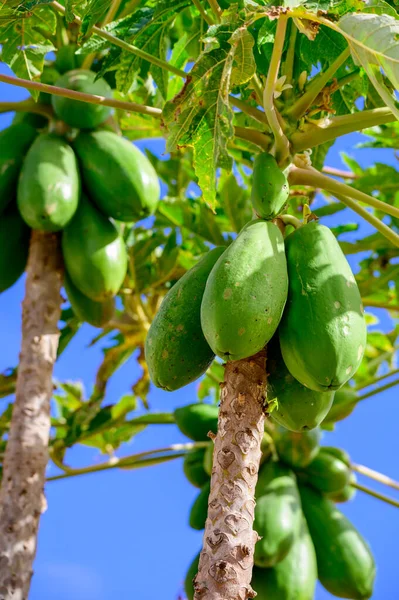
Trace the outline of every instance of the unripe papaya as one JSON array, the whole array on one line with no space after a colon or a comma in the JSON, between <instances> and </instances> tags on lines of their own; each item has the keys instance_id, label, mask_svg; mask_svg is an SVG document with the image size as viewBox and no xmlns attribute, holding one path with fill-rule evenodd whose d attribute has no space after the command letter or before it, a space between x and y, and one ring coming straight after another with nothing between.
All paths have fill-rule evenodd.
<instances>
[{"instance_id":1,"label":"unripe papaya","mask_svg":"<svg viewBox=\"0 0 399 600\"><path fill-rule=\"evenodd\" d=\"M335 392L334 399L332 405L323 422L323 428L332 428L336 422L343 420L352 413L358 401L358 397L354 389L347 386Z\"/></svg>"},{"instance_id":2,"label":"unripe papaya","mask_svg":"<svg viewBox=\"0 0 399 600\"><path fill-rule=\"evenodd\" d=\"M360 294L351 269L333 233L327 227L313 221L295 230L286 239L286 246L289 281L288 299L279 330L281 349L284 361L292 375L304 385L317 391L326 391L337 390L354 375L362 359L366 344L367 331Z\"/></svg>"},{"instance_id":3,"label":"unripe papaya","mask_svg":"<svg viewBox=\"0 0 399 600\"><path fill-rule=\"evenodd\" d=\"M63 121L71 127L82 129L94 129L107 119L112 114L112 108L103 105L91 104L69 98L52 95L52 105L57 117ZM60 77L56 83L56 86L93 95L102 96L108 98L112 98L112 91L110 87L103 78L96 80L96 73L87 70L75 69L66 73Z\"/></svg>"},{"instance_id":4,"label":"unripe papaya","mask_svg":"<svg viewBox=\"0 0 399 600\"><path fill-rule=\"evenodd\" d=\"M76 158L72 149L66 141L54 134L42 134L36 138L25 158L18 183L17 196L18 207L22 217L32 229L54 232L63 229L71 220L77 208L80 194L80 182Z\"/></svg>"},{"instance_id":5,"label":"unripe papaya","mask_svg":"<svg viewBox=\"0 0 399 600\"><path fill-rule=\"evenodd\" d=\"M256 156L254 163L251 196L251 200L253 208L259 217L263 219L273 219L282 211L288 199L289 193L289 187L287 179L285 175L279 167L274 156L266 152L262 152Z\"/></svg>"},{"instance_id":6,"label":"unripe papaya","mask_svg":"<svg viewBox=\"0 0 399 600\"><path fill-rule=\"evenodd\" d=\"M68 299L75 314L80 320L88 323L96 327L103 327L113 317L115 309L115 303L114 298L108 298L102 302L93 301L78 290L69 277L68 273L65 273L64 284Z\"/></svg>"},{"instance_id":7,"label":"unripe papaya","mask_svg":"<svg viewBox=\"0 0 399 600\"><path fill-rule=\"evenodd\" d=\"M41 79L41 83L51 85L55 85L57 81L58 81L60 77L60 73L53 67L45 67L42 74ZM50 105L52 100L52 94L44 92L39 92L38 103Z\"/></svg>"},{"instance_id":8,"label":"unripe papaya","mask_svg":"<svg viewBox=\"0 0 399 600\"><path fill-rule=\"evenodd\" d=\"M317 568L315 550L305 520L301 514L301 527L287 556L272 568L265 569L254 567L251 585L257 593L257 600L313 600L317 578Z\"/></svg>"},{"instance_id":9,"label":"unripe papaya","mask_svg":"<svg viewBox=\"0 0 399 600\"><path fill-rule=\"evenodd\" d=\"M185 455L183 463L183 470L185 475L190 483L196 487L201 488L209 479L209 477L205 470L203 465L204 459L205 449L201 448L188 453Z\"/></svg>"},{"instance_id":10,"label":"unripe papaya","mask_svg":"<svg viewBox=\"0 0 399 600\"><path fill-rule=\"evenodd\" d=\"M54 66L61 75L69 71L75 70L80 68L83 62L84 58L84 54L76 54L77 48L76 44L71 44L64 46L60 47L57 51Z\"/></svg>"},{"instance_id":11,"label":"unripe papaya","mask_svg":"<svg viewBox=\"0 0 399 600\"><path fill-rule=\"evenodd\" d=\"M160 185L155 169L145 155L129 141L110 131L101 130L80 133L74 141L74 147L80 162L84 184L91 198L104 214L120 221L131 222L142 219L154 213L158 204L160 196Z\"/></svg>"},{"instance_id":12,"label":"unripe papaya","mask_svg":"<svg viewBox=\"0 0 399 600\"><path fill-rule=\"evenodd\" d=\"M66 269L74 285L85 295L94 301L103 301L110 297L115 296L123 282L127 268L127 254L124 242L113 223L94 207L87 198L82 197L73 219L63 233L62 242L62 248Z\"/></svg>"},{"instance_id":13,"label":"unripe papaya","mask_svg":"<svg viewBox=\"0 0 399 600\"><path fill-rule=\"evenodd\" d=\"M357 481L356 475L352 472L350 479L350 481L341 491L329 493L325 495L331 500L336 503L342 503L346 502L350 500L355 496L356 492L356 488L351 484L355 484Z\"/></svg>"},{"instance_id":14,"label":"unripe papaya","mask_svg":"<svg viewBox=\"0 0 399 600\"><path fill-rule=\"evenodd\" d=\"M193 580L198 572L199 561L200 557L200 553L198 553L193 560L188 569L185 579L184 587L187 598L187 600L194 600L194 591Z\"/></svg>"},{"instance_id":15,"label":"unripe papaya","mask_svg":"<svg viewBox=\"0 0 399 600\"><path fill-rule=\"evenodd\" d=\"M24 271L26 267L29 252L30 230L22 219L18 211L16 206L13 201L5 210L0 218L0 293L11 287L17 281Z\"/></svg>"},{"instance_id":16,"label":"unripe papaya","mask_svg":"<svg viewBox=\"0 0 399 600\"><path fill-rule=\"evenodd\" d=\"M314 429L323 421L333 402L334 392L320 392L312 390L304 386L295 379L288 370L281 355L278 339L274 338L267 348L267 369L268 373L267 386L267 398L268 402L276 400L278 405L271 412L272 419L291 431L298 432Z\"/></svg>"},{"instance_id":17,"label":"unripe papaya","mask_svg":"<svg viewBox=\"0 0 399 600\"><path fill-rule=\"evenodd\" d=\"M248 223L216 263L210 274L206 285L201 307L201 322L204 335L215 354L226 360L236 360L246 358L255 354L263 348L273 335L280 321L287 295L288 281L283 237L279 229L271 222L256 219Z\"/></svg>"},{"instance_id":18,"label":"unripe papaya","mask_svg":"<svg viewBox=\"0 0 399 600\"><path fill-rule=\"evenodd\" d=\"M175 409L174 413L175 421L181 432L189 438L195 441L205 441L209 440L208 433L210 431L216 434L218 421L218 407L214 405L202 403L195 403Z\"/></svg>"},{"instance_id":19,"label":"unripe papaya","mask_svg":"<svg viewBox=\"0 0 399 600\"><path fill-rule=\"evenodd\" d=\"M302 474L301 474L306 483L323 493L336 493L342 491L350 482L351 471L349 467L338 458L328 452L324 452L322 448L314 459L306 468Z\"/></svg>"},{"instance_id":20,"label":"unripe papaya","mask_svg":"<svg viewBox=\"0 0 399 600\"><path fill-rule=\"evenodd\" d=\"M283 560L290 550L298 533L298 529L302 518L300 500L294 473L287 467L278 462L270 461L261 468L255 493L256 501L254 527L261 539L255 544L254 563L262 568L271 567Z\"/></svg>"},{"instance_id":21,"label":"unripe papaya","mask_svg":"<svg viewBox=\"0 0 399 600\"><path fill-rule=\"evenodd\" d=\"M201 301L208 276L216 261L225 250L221 246L210 251L171 288L165 297L157 314L153 320L146 339L145 348L145 355L151 379L156 386L172 392L195 380L205 372L215 357L207 342L201 329L200 312Z\"/></svg>"},{"instance_id":22,"label":"unripe papaya","mask_svg":"<svg viewBox=\"0 0 399 600\"><path fill-rule=\"evenodd\" d=\"M320 452L325 453L327 453L338 459L342 462L348 467L351 468L351 463L349 454L344 450L340 448L331 446L323 446L320 448Z\"/></svg>"},{"instance_id":23,"label":"unripe papaya","mask_svg":"<svg viewBox=\"0 0 399 600\"><path fill-rule=\"evenodd\" d=\"M301 486L300 490L303 509L316 551L319 580L330 593L336 596L353 600L366 600L372 596L375 576L375 563L369 547L361 535L352 524L338 509L331 500L314 490L306 486Z\"/></svg>"},{"instance_id":24,"label":"unripe papaya","mask_svg":"<svg viewBox=\"0 0 399 600\"><path fill-rule=\"evenodd\" d=\"M319 450L320 434L319 428L316 428L310 431L306 431L299 433L292 432L282 429L278 433L275 441L277 453L281 461L294 468L299 468L306 467L313 459L317 454Z\"/></svg>"},{"instance_id":25,"label":"unripe papaya","mask_svg":"<svg viewBox=\"0 0 399 600\"><path fill-rule=\"evenodd\" d=\"M19 174L23 161L28 150L37 135L36 131L31 125L22 122L14 124L0 132L0 214L4 209L15 196L15 190Z\"/></svg>"},{"instance_id":26,"label":"unripe papaya","mask_svg":"<svg viewBox=\"0 0 399 600\"><path fill-rule=\"evenodd\" d=\"M208 481L202 488L193 504L191 508L189 519L189 524L193 529L200 530L204 529L208 511L208 501L210 490L210 481Z\"/></svg>"}]
</instances>

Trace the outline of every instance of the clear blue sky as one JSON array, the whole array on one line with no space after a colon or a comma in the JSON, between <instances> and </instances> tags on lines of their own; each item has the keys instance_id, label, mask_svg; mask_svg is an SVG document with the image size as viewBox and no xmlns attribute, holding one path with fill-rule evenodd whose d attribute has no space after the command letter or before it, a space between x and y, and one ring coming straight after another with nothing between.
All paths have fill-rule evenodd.
<instances>
[{"instance_id":1,"label":"clear blue sky","mask_svg":"<svg viewBox=\"0 0 399 600\"><path fill-rule=\"evenodd\" d=\"M202 534L188 528L188 511L198 491L185 480L180 459L169 463L138 471L110 471L47 484L48 509L42 518L30 600L178 600L187 567L200 547ZM344 447L354 460L399 479L399 438L397 434L398 392L395 388L360 404L352 416L337 427L335 432L326 434L322 443ZM340 506L371 544L378 566L374 600L397 600L397 536L399 529L399 510L359 493L353 502ZM85 324L55 367L55 376L61 380L82 380L90 390L101 357L100 346L90 349L85 348L97 330ZM24 288L24 278L0 297L0 371L17 363L20 340L21 310ZM120 454L128 454L186 441L174 425L150 427L121 450ZM354 146L361 136L348 136L340 141L329 154L328 164L337 167L342 165L339 153L343 151L356 156L364 167L378 160L396 164L391 151L356 150ZM149 395L152 410L167 411L195 400L196 383L172 394L153 389ZM127 393L138 374L134 361L130 359L110 382L107 403L116 401L122 394ZM99 462L102 457L90 449L81 447L68 454L70 465L77 466ZM0 83L1 100L18 100L27 97L23 90ZM331 597L319 586L315 600L324 600ZM10 123L11 115L0 115L0 130ZM150 148L160 153L164 147L160 141L151 141ZM0 400L0 411L4 408L9 399ZM381 324L386 328L391 325L386 317ZM357 215L347 213L351 221L357 221ZM383 317L383 311L375 310L374 314ZM0 64L0 72L9 72L4 66ZM334 224L334 219L329 219L326 224Z\"/></svg>"}]
</instances>

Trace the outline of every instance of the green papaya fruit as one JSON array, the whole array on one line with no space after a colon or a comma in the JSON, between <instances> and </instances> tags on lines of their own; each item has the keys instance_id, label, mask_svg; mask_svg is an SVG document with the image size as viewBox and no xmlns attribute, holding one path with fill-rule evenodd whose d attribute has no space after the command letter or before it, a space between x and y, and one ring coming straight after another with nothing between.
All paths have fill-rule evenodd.
<instances>
[{"instance_id":1,"label":"green papaya fruit","mask_svg":"<svg viewBox=\"0 0 399 600\"><path fill-rule=\"evenodd\" d=\"M201 489L190 510L189 523L190 527L197 530L201 530L205 528L205 523L207 518L208 508L208 501L210 490L210 481L208 481Z\"/></svg>"},{"instance_id":2,"label":"green papaya fruit","mask_svg":"<svg viewBox=\"0 0 399 600\"><path fill-rule=\"evenodd\" d=\"M279 229L271 222L256 219L248 223L216 263L210 274L206 285L201 307L201 322L204 335L215 354L226 360L236 360L246 358L255 354L262 349L272 337L280 321L286 299L288 282L283 238Z\"/></svg>"},{"instance_id":3,"label":"green papaya fruit","mask_svg":"<svg viewBox=\"0 0 399 600\"><path fill-rule=\"evenodd\" d=\"M188 600L194 600L194 593L193 580L197 574L199 565L200 553L198 553L195 557L190 565L186 574L184 585L185 592Z\"/></svg>"},{"instance_id":4,"label":"green papaya fruit","mask_svg":"<svg viewBox=\"0 0 399 600\"><path fill-rule=\"evenodd\" d=\"M301 514L301 524L300 531L286 557L272 568L265 569L254 567L251 585L257 593L257 600L313 600L317 578L317 568L315 550L305 521Z\"/></svg>"},{"instance_id":5,"label":"green papaya fruit","mask_svg":"<svg viewBox=\"0 0 399 600\"><path fill-rule=\"evenodd\" d=\"M327 498L320 493L306 486L301 486L300 490L303 509L316 551L319 580L328 592L336 596L353 600L366 600L372 596L375 576L375 563L368 544L352 524L338 509L331 500Z\"/></svg>"},{"instance_id":6,"label":"green papaya fruit","mask_svg":"<svg viewBox=\"0 0 399 600\"><path fill-rule=\"evenodd\" d=\"M342 388L335 393L334 399L332 405L323 422L323 428L331 428L335 423L344 419L352 413L358 401L358 396L354 389L347 386Z\"/></svg>"},{"instance_id":7,"label":"green papaya fruit","mask_svg":"<svg viewBox=\"0 0 399 600\"><path fill-rule=\"evenodd\" d=\"M94 129L107 119L112 114L112 108L102 105L92 104L64 97L52 95L52 105L57 117L63 121L71 127L82 129ZM112 91L110 87L103 78L96 80L96 73L86 70L76 69L67 72L59 78L56 84L59 87L94 95L110 98L112 97Z\"/></svg>"},{"instance_id":8,"label":"green papaya fruit","mask_svg":"<svg viewBox=\"0 0 399 600\"><path fill-rule=\"evenodd\" d=\"M351 462L349 454L344 450L343 449L331 446L323 446L320 448L320 452L325 453L327 453L338 459L342 462L348 467L351 468Z\"/></svg>"},{"instance_id":9,"label":"green papaya fruit","mask_svg":"<svg viewBox=\"0 0 399 600\"><path fill-rule=\"evenodd\" d=\"M205 372L215 357L201 330L200 311L201 301L207 278L214 264L224 251L221 246L210 251L171 288L165 297L158 312L151 324L145 343L145 355L151 379L156 386L172 392L195 380Z\"/></svg>"},{"instance_id":10,"label":"green papaya fruit","mask_svg":"<svg viewBox=\"0 0 399 600\"><path fill-rule=\"evenodd\" d=\"M30 230L22 219L18 211L16 206L13 201L4 211L0 218L0 293L8 289L17 281L24 271L26 267L29 252Z\"/></svg>"},{"instance_id":11,"label":"green papaya fruit","mask_svg":"<svg viewBox=\"0 0 399 600\"><path fill-rule=\"evenodd\" d=\"M36 139L29 150L24 161L18 182L17 195L18 207L22 217L32 229L55 232L61 230L69 223L76 211L78 204L80 192L80 182L77 162L73 150L65 140L54 134L41 134Z\"/></svg>"},{"instance_id":12,"label":"green papaya fruit","mask_svg":"<svg viewBox=\"0 0 399 600\"><path fill-rule=\"evenodd\" d=\"M89 298L96 301L103 301L110 297L115 296L123 282L127 268L127 254L124 242L114 225L83 196L74 217L63 233L62 240L62 248L66 269L74 285L85 295Z\"/></svg>"},{"instance_id":13,"label":"green papaya fruit","mask_svg":"<svg viewBox=\"0 0 399 600\"><path fill-rule=\"evenodd\" d=\"M174 414L176 424L182 433L190 439L197 441L205 441L209 440L207 432L211 431L216 434L218 421L218 407L214 405L202 403L194 403L175 409Z\"/></svg>"},{"instance_id":14,"label":"green papaya fruit","mask_svg":"<svg viewBox=\"0 0 399 600\"><path fill-rule=\"evenodd\" d=\"M274 156L266 152L262 152L256 156L254 163L251 196L252 207L259 217L263 219L273 219L282 211L289 197L289 186L286 176L279 167Z\"/></svg>"},{"instance_id":15,"label":"green papaya fruit","mask_svg":"<svg viewBox=\"0 0 399 600\"><path fill-rule=\"evenodd\" d=\"M194 450L186 454L183 461L183 470L185 475L190 483L194 486L200 488L210 479L204 468L203 462L204 462L205 449L201 449Z\"/></svg>"},{"instance_id":16,"label":"green papaya fruit","mask_svg":"<svg viewBox=\"0 0 399 600\"><path fill-rule=\"evenodd\" d=\"M327 227L313 221L295 230L286 239L286 246L289 282L288 299L279 329L280 343L284 361L292 375L304 385L317 391L329 391L339 389L354 375L362 359L365 350L367 331L360 294L350 267L334 235Z\"/></svg>"},{"instance_id":17,"label":"green papaya fruit","mask_svg":"<svg viewBox=\"0 0 399 600\"><path fill-rule=\"evenodd\" d=\"M313 459L317 454L319 450L319 444L321 436L319 429L316 428L310 431L305 431L301 433L292 432L282 429L277 434L275 442L277 453L281 461L296 469L306 467Z\"/></svg>"},{"instance_id":18,"label":"green papaya fruit","mask_svg":"<svg viewBox=\"0 0 399 600\"><path fill-rule=\"evenodd\" d=\"M17 112L12 120L12 125L17 124L24 123L32 127L37 130L43 129L48 126L49 121L46 117L40 114L23 112Z\"/></svg>"},{"instance_id":19,"label":"green papaya fruit","mask_svg":"<svg viewBox=\"0 0 399 600\"><path fill-rule=\"evenodd\" d=\"M142 219L154 213L158 204L160 196L160 185L155 169L145 155L129 141L110 131L101 130L92 132L81 132L74 141L74 147L80 162L84 184L91 198L104 214L120 221L131 222Z\"/></svg>"},{"instance_id":20,"label":"green papaya fruit","mask_svg":"<svg viewBox=\"0 0 399 600\"><path fill-rule=\"evenodd\" d=\"M357 482L356 474L352 473L350 479L350 481L341 491L329 493L325 495L331 500L336 503L342 503L346 502L350 500L355 496L356 492L356 488L352 485Z\"/></svg>"},{"instance_id":21,"label":"green papaya fruit","mask_svg":"<svg viewBox=\"0 0 399 600\"><path fill-rule=\"evenodd\" d=\"M334 392L320 392L312 390L304 386L295 379L288 370L281 355L278 339L274 338L267 346L267 369L268 373L267 386L267 399L269 403L275 401L276 405L270 414L273 420L293 432L299 432L314 429L323 421L333 402Z\"/></svg>"},{"instance_id":22,"label":"green papaya fruit","mask_svg":"<svg viewBox=\"0 0 399 600\"><path fill-rule=\"evenodd\" d=\"M62 75L67 72L80 68L82 64L84 59L84 55L75 54L78 48L75 44L71 44L64 46L60 47L57 51L54 66L58 72Z\"/></svg>"},{"instance_id":23,"label":"green papaya fruit","mask_svg":"<svg viewBox=\"0 0 399 600\"><path fill-rule=\"evenodd\" d=\"M55 85L57 81L58 81L60 77L60 73L53 67L45 67L42 74L41 79L41 83L51 85ZM50 105L52 96L50 93L42 92L39 93L38 102L44 104Z\"/></svg>"},{"instance_id":24,"label":"green papaya fruit","mask_svg":"<svg viewBox=\"0 0 399 600\"><path fill-rule=\"evenodd\" d=\"M256 501L254 525L254 529L261 538L255 545L254 562L259 568L271 567L283 560L290 550L298 532L302 516L299 494L294 473L287 467L280 463L270 460L267 464L263 465L260 471L255 493Z\"/></svg>"},{"instance_id":25,"label":"green papaya fruit","mask_svg":"<svg viewBox=\"0 0 399 600\"><path fill-rule=\"evenodd\" d=\"M212 475L214 445L211 441L206 448L205 451L203 464L205 472L206 472L209 477ZM217 422L216 424L216 428L215 432L216 434L217 426Z\"/></svg>"},{"instance_id":26,"label":"green papaya fruit","mask_svg":"<svg viewBox=\"0 0 399 600\"><path fill-rule=\"evenodd\" d=\"M114 298L108 298L102 302L93 301L78 290L69 277L68 273L65 273L64 282L64 286L70 303L75 314L80 320L88 323L96 327L103 327L113 317L115 309L115 303Z\"/></svg>"},{"instance_id":27,"label":"green papaya fruit","mask_svg":"<svg viewBox=\"0 0 399 600\"><path fill-rule=\"evenodd\" d=\"M0 214L15 196L15 190L17 183L18 177L23 161L28 150L37 135L36 130L30 125L23 122L13 124L0 132Z\"/></svg>"},{"instance_id":28,"label":"green papaya fruit","mask_svg":"<svg viewBox=\"0 0 399 600\"><path fill-rule=\"evenodd\" d=\"M336 493L341 491L349 484L351 472L350 468L338 458L332 454L320 450L311 463L307 466L302 475L307 484L324 493Z\"/></svg>"}]
</instances>

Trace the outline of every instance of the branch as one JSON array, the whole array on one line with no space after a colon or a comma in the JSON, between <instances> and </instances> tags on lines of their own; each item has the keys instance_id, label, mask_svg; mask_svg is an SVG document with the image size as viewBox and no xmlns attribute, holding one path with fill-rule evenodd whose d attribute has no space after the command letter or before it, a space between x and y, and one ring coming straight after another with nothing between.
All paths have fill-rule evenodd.
<instances>
[{"instance_id":1,"label":"branch","mask_svg":"<svg viewBox=\"0 0 399 600\"><path fill-rule=\"evenodd\" d=\"M111 5L102 23L101 22L101 27L103 27L109 23L113 21L117 13L122 2L122 0L112 0Z\"/></svg>"},{"instance_id":2,"label":"branch","mask_svg":"<svg viewBox=\"0 0 399 600\"><path fill-rule=\"evenodd\" d=\"M240 99L230 95L229 98L230 104L234 106L264 125L267 124L267 119L265 113L254 107L248 104Z\"/></svg>"},{"instance_id":3,"label":"branch","mask_svg":"<svg viewBox=\"0 0 399 600\"><path fill-rule=\"evenodd\" d=\"M379 302L365 299L363 303L364 305L370 307L381 308L393 311L399 312L399 305L391 305L388 303Z\"/></svg>"},{"instance_id":4,"label":"branch","mask_svg":"<svg viewBox=\"0 0 399 600\"><path fill-rule=\"evenodd\" d=\"M271 138L265 134L257 130L236 126L235 125L234 130L235 135L240 138L251 142L264 150L268 150L272 142Z\"/></svg>"},{"instance_id":5,"label":"branch","mask_svg":"<svg viewBox=\"0 0 399 600\"><path fill-rule=\"evenodd\" d=\"M271 130L274 136L276 157L279 163L283 163L288 157L290 153L289 146L289 142L283 131L274 101L274 94L279 71L280 63L284 45L285 35L287 24L287 15L280 15L278 20L272 54L263 95L263 104L266 117Z\"/></svg>"},{"instance_id":6,"label":"branch","mask_svg":"<svg viewBox=\"0 0 399 600\"><path fill-rule=\"evenodd\" d=\"M399 379L390 382L369 392L358 397L358 402L369 398L379 393L387 390L399 384Z\"/></svg>"},{"instance_id":7,"label":"branch","mask_svg":"<svg viewBox=\"0 0 399 600\"><path fill-rule=\"evenodd\" d=\"M393 122L397 120L394 114L387 108L384 107L326 119L323 119L320 125L307 125L304 131L298 131L292 135L291 140L292 146L295 153L317 146L347 134L360 131L364 129Z\"/></svg>"},{"instance_id":8,"label":"branch","mask_svg":"<svg viewBox=\"0 0 399 600\"><path fill-rule=\"evenodd\" d=\"M201 4L200 0L193 0L193 3L199 12L204 21L210 26L214 24L212 18L207 14L205 10Z\"/></svg>"},{"instance_id":9,"label":"branch","mask_svg":"<svg viewBox=\"0 0 399 600\"><path fill-rule=\"evenodd\" d=\"M222 11L217 1L218 0L208 0L208 2L215 16L217 23L220 23Z\"/></svg>"},{"instance_id":10,"label":"branch","mask_svg":"<svg viewBox=\"0 0 399 600\"><path fill-rule=\"evenodd\" d=\"M391 505L399 508L399 501L393 499L377 492L371 489L356 482L351 482L351 486L361 491L382 501Z\"/></svg>"},{"instance_id":11,"label":"branch","mask_svg":"<svg viewBox=\"0 0 399 600\"><path fill-rule=\"evenodd\" d=\"M334 168L335 167L323 166L322 171L323 173L344 179L348 179L353 180L358 178L358 177L355 173Z\"/></svg>"},{"instance_id":12,"label":"branch","mask_svg":"<svg viewBox=\"0 0 399 600\"><path fill-rule=\"evenodd\" d=\"M37 103L30 99L16 102L0 102L0 113L13 112L26 112L38 114L50 119L54 116L51 106L46 105Z\"/></svg>"},{"instance_id":13,"label":"branch","mask_svg":"<svg viewBox=\"0 0 399 600\"><path fill-rule=\"evenodd\" d=\"M381 381L399 373L399 369L394 369L387 373L379 376L375 378L368 381L367 382L355 387L355 391L359 391L364 389L369 386L374 385L381 382Z\"/></svg>"},{"instance_id":14,"label":"branch","mask_svg":"<svg viewBox=\"0 0 399 600\"><path fill-rule=\"evenodd\" d=\"M286 114L294 120L301 118L312 105L314 101L336 72L349 57L350 55L349 45L337 58L330 66L327 70L316 76L309 84L306 91L292 106L287 112Z\"/></svg>"},{"instance_id":15,"label":"branch","mask_svg":"<svg viewBox=\"0 0 399 600\"><path fill-rule=\"evenodd\" d=\"M399 483L393 479L370 468L362 465L352 463L351 466L352 470L357 472L374 480L380 483L388 486L394 489L399 490Z\"/></svg>"},{"instance_id":16,"label":"branch","mask_svg":"<svg viewBox=\"0 0 399 600\"><path fill-rule=\"evenodd\" d=\"M126 102L95 95L88 94L55 86L18 78L6 75L0 74L0 82L3 82L30 90L31 89L49 93L55 95L73 99L88 103L102 105L124 110L148 115L160 119L162 114L160 109L131 102Z\"/></svg>"}]
</instances>

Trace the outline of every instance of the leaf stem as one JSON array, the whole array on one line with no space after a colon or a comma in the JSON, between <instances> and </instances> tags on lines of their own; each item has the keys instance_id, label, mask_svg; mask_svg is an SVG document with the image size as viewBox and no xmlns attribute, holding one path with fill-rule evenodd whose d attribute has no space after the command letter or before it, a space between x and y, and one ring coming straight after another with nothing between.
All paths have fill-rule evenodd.
<instances>
[{"instance_id":1,"label":"leaf stem","mask_svg":"<svg viewBox=\"0 0 399 600\"><path fill-rule=\"evenodd\" d=\"M366 383L362 383L361 385L355 387L355 390L358 391L362 390L368 387L376 384L381 382L381 381L399 373L399 369L395 369L388 372L373 379L366 381Z\"/></svg>"},{"instance_id":2,"label":"leaf stem","mask_svg":"<svg viewBox=\"0 0 399 600\"><path fill-rule=\"evenodd\" d=\"M322 172L335 177L339 177L343 179L349 179L353 180L359 177L355 174L355 173L334 168L335 167L323 166L322 171Z\"/></svg>"},{"instance_id":3,"label":"leaf stem","mask_svg":"<svg viewBox=\"0 0 399 600\"><path fill-rule=\"evenodd\" d=\"M399 305L390 305L386 303L369 300L368 301L367 298L363 301L364 306L379 308L385 309L388 310L395 311L399 312Z\"/></svg>"},{"instance_id":4,"label":"leaf stem","mask_svg":"<svg viewBox=\"0 0 399 600\"><path fill-rule=\"evenodd\" d=\"M285 225L292 225L296 230L304 224L296 217L292 215L286 214L282 214L284 215L279 215L277 218L281 220Z\"/></svg>"},{"instance_id":5,"label":"leaf stem","mask_svg":"<svg viewBox=\"0 0 399 600\"><path fill-rule=\"evenodd\" d=\"M382 501L391 505L399 508L399 501L398 501L373 490L356 482L351 482L351 486L361 491Z\"/></svg>"},{"instance_id":6,"label":"leaf stem","mask_svg":"<svg viewBox=\"0 0 399 600\"><path fill-rule=\"evenodd\" d=\"M93 104L99 104L128 111L144 114L160 119L162 114L160 109L131 102L126 102L95 95L88 94L68 89L14 77L6 75L0 74L0 82L3 82L30 90L31 89L46 92L55 95L69 98ZM16 110L14 107L10 110Z\"/></svg>"},{"instance_id":7,"label":"leaf stem","mask_svg":"<svg viewBox=\"0 0 399 600\"><path fill-rule=\"evenodd\" d=\"M263 105L263 86L261 81L258 75L255 73L252 78L251 80L251 84L255 92L259 105Z\"/></svg>"},{"instance_id":8,"label":"leaf stem","mask_svg":"<svg viewBox=\"0 0 399 600\"><path fill-rule=\"evenodd\" d=\"M271 138L265 134L257 130L236 126L235 125L234 130L235 135L240 138L251 142L264 150L268 150L272 142Z\"/></svg>"},{"instance_id":9,"label":"leaf stem","mask_svg":"<svg viewBox=\"0 0 399 600\"><path fill-rule=\"evenodd\" d=\"M222 12L222 11L217 1L218 0L208 0L208 2L215 16L217 22L220 23L220 19Z\"/></svg>"},{"instance_id":10,"label":"leaf stem","mask_svg":"<svg viewBox=\"0 0 399 600\"><path fill-rule=\"evenodd\" d=\"M284 45L285 36L287 25L287 15L284 14L279 17L275 36L275 40L263 95L263 103L265 114L271 130L274 136L275 146L275 152L278 162L283 163L289 157L289 142L283 131L277 112L274 101L274 94L279 72L280 63Z\"/></svg>"},{"instance_id":11,"label":"leaf stem","mask_svg":"<svg viewBox=\"0 0 399 600\"><path fill-rule=\"evenodd\" d=\"M102 23L101 22L101 27L103 27L109 23L113 21L117 13L122 2L122 0L112 0L111 5Z\"/></svg>"},{"instance_id":12,"label":"leaf stem","mask_svg":"<svg viewBox=\"0 0 399 600\"><path fill-rule=\"evenodd\" d=\"M267 121L265 113L255 107L248 104L240 99L230 95L229 98L230 104L238 108L243 112L247 114L259 122L263 124L267 124Z\"/></svg>"},{"instance_id":13,"label":"leaf stem","mask_svg":"<svg viewBox=\"0 0 399 600\"><path fill-rule=\"evenodd\" d=\"M349 57L350 55L350 48L348 46L325 71L314 77L307 87L306 91L289 109L286 114L294 120L297 120L303 116L312 105L318 95L331 79L336 72Z\"/></svg>"},{"instance_id":14,"label":"leaf stem","mask_svg":"<svg viewBox=\"0 0 399 600\"><path fill-rule=\"evenodd\" d=\"M399 490L399 482L398 482L391 478L366 466L352 463L351 466L352 470L357 472L378 482L393 488L394 489Z\"/></svg>"},{"instance_id":15,"label":"leaf stem","mask_svg":"<svg viewBox=\"0 0 399 600\"><path fill-rule=\"evenodd\" d=\"M92 31L93 33L126 51L131 53L146 61L174 74L183 78L187 78L187 73L163 60L152 55L135 46L128 43L118 38L106 31L96 26L93 26ZM66 11L62 5L55 1L50 4L63 15ZM81 25L83 21L77 16L75 16L75 22Z\"/></svg>"},{"instance_id":16,"label":"leaf stem","mask_svg":"<svg viewBox=\"0 0 399 600\"><path fill-rule=\"evenodd\" d=\"M367 393L363 394L364 395L359 396L357 401L359 402L369 398L377 394L385 391L399 384L399 379L397 379L384 385L376 388Z\"/></svg>"},{"instance_id":17,"label":"leaf stem","mask_svg":"<svg viewBox=\"0 0 399 600\"><path fill-rule=\"evenodd\" d=\"M360 131L364 129L397 121L396 117L389 108L383 107L326 119L324 119L320 125L310 124L305 125L304 130L295 132L291 137L291 141L294 152L299 152L319 145L347 134Z\"/></svg>"},{"instance_id":18,"label":"leaf stem","mask_svg":"<svg viewBox=\"0 0 399 600\"><path fill-rule=\"evenodd\" d=\"M47 105L37 103L32 100L28 99L23 101L13 102L0 102L0 113L11 112L26 112L38 114L50 119L53 117L53 112L51 107Z\"/></svg>"},{"instance_id":19,"label":"leaf stem","mask_svg":"<svg viewBox=\"0 0 399 600\"><path fill-rule=\"evenodd\" d=\"M193 3L199 12L204 21L210 26L213 25L213 21L211 17L207 14L205 10L201 4L200 0L193 0Z\"/></svg>"},{"instance_id":20,"label":"leaf stem","mask_svg":"<svg viewBox=\"0 0 399 600\"><path fill-rule=\"evenodd\" d=\"M286 78L285 80L285 84L291 85L293 80L293 74L295 59L295 49L297 37L298 30L295 24L294 20L291 20L291 26L288 49L287 48L286 58L282 68L282 71ZM292 95L293 91L291 87L283 91L283 97L286 102Z\"/></svg>"}]
</instances>

